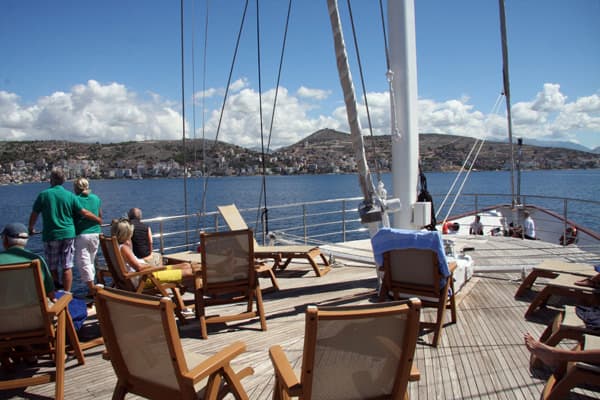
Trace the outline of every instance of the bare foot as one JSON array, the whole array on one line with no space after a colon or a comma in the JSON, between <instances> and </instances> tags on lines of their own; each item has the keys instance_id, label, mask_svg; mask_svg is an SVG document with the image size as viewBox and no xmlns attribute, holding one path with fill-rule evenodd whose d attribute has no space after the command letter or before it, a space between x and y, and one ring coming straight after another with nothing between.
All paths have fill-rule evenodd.
<instances>
[{"instance_id":1,"label":"bare foot","mask_svg":"<svg viewBox=\"0 0 600 400\"><path fill-rule=\"evenodd\" d=\"M554 353L552 348L540 342L535 339L527 332L524 336L525 344L529 351L546 365L554 369L555 368L561 365L560 360L557 360L553 353Z\"/></svg>"},{"instance_id":2,"label":"bare foot","mask_svg":"<svg viewBox=\"0 0 600 400\"><path fill-rule=\"evenodd\" d=\"M574 284L579 286L590 287L594 288L599 287L599 283L596 281L590 278L584 278L586 279L579 280L575 282L574 283Z\"/></svg>"}]
</instances>

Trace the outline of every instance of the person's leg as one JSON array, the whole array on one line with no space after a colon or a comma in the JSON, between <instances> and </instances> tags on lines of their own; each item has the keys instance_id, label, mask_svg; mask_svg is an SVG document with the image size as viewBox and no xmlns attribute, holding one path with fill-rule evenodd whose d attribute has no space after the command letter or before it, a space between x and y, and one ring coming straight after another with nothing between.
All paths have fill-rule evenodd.
<instances>
[{"instance_id":1,"label":"person's leg","mask_svg":"<svg viewBox=\"0 0 600 400\"><path fill-rule=\"evenodd\" d=\"M82 285L85 284L90 292L94 289L94 284L95 268L94 263L98 248L99 239L97 234L84 234L76 236L75 240L75 265L78 269Z\"/></svg>"},{"instance_id":2,"label":"person's leg","mask_svg":"<svg viewBox=\"0 0 600 400\"><path fill-rule=\"evenodd\" d=\"M61 241L61 262L62 270L63 286L65 291L71 291L73 280L72 270L74 262L74 238L69 239L65 239Z\"/></svg>"},{"instance_id":3,"label":"person's leg","mask_svg":"<svg viewBox=\"0 0 600 400\"><path fill-rule=\"evenodd\" d=\"M49 241L44 243L44 251L45 259L50 270L56 289L58 289L62 286L59 277L59 268L61 261L59 241Z\"/></svg>"}]
</instances>

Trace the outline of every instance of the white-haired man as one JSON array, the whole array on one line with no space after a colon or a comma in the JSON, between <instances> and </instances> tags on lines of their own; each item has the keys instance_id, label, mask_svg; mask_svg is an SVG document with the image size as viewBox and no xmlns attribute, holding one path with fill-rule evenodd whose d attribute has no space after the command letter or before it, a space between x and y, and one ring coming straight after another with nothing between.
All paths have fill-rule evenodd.
<instances>
[{"instance_id":1,"label":"white-haired man","mask_svg":"<svg viewBox=\"0 0 600 400\"><path fill-rule=\"evenodd\" d=\"M42 274L45 291L47 296L51 299L55 299L55 288L53 282L52 276L44 258L32 252L25 248L29 237L27 228L22 223L8 223L1 232L2 238L2 242L5 250L0 253L0 265L13 264L27 262L37 259L40 260L40 266Z\"/></svg>"}]
</instances>

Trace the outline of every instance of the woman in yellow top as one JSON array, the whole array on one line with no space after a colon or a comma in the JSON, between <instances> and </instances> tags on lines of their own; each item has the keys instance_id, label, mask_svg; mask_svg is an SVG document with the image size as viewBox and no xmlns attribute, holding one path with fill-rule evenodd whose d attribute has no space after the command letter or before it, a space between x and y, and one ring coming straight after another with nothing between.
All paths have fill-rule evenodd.
<instances>
[{"instance_id":1,"label":"woman in yellow top","mask_svg":"<svg viewBox=\"0 0 600 400\"><path fill-rule=\"evenodd\" d=\"M144 260L135 256L132 247L131 239L134 229L133 225L126 219L121 219L112 221L111 230L111 235L117 238L121 254L125 262L128 272L134 272L141 271L145 269L153 267ZM153 274L160 282L169 283L180 283L187 287L194 287L194 273L190 263L180 263L179 264L167 265L165 270L154 272Z\"/></svg>"}]
</instances>

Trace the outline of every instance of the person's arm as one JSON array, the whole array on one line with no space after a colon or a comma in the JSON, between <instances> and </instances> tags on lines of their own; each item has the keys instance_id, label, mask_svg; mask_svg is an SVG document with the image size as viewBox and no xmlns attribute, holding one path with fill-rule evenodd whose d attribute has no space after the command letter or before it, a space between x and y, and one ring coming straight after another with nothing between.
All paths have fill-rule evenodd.
<instances>
[{"instance_id":1,"label":"person's arm","mask_svg":"<svg viewBox=\"0 0 600 400\"><path fill-rule=\"evenodd\" d=\"M150 253L150 255L153 251L153 244L151 228L149 226L147 230L148 234L148 246Z\"/></svg>"},{"instance_id":2,"label":"person's arm","mask_svg":"<svg viewBox=\"0 0 600 400\"><path fill-rule=\"evenodd\" d=\"M85 218L96 222L101 225L102 224L102 220L101 216L96 216L95 214L84 208L83 207L80 211L80 214Z\"/></svg>"},{"instance_id":3,"label":"person's arm","mask_svg":"<svg viewBox=\"0 0 600 400\"><path fill-rule=\"evenodd\" d=\"M130 246L123 245L120 250L125 262L137 271L140 271L149 267L149 265L145 263L140 262L133 252Z\"/></svg>"},{"instance_id":4,"label":"person's arm","mask_svg":"<svg viewBox=\"0 0 600 400\"><path fill-rule=\"evenodd\" d=\"M34 211L32 211L30 215L28 226L28 230L30 235L32 235L34 232L35 225L37 221L38 215L38 213Z\"/></svg>"}]
</instances>

